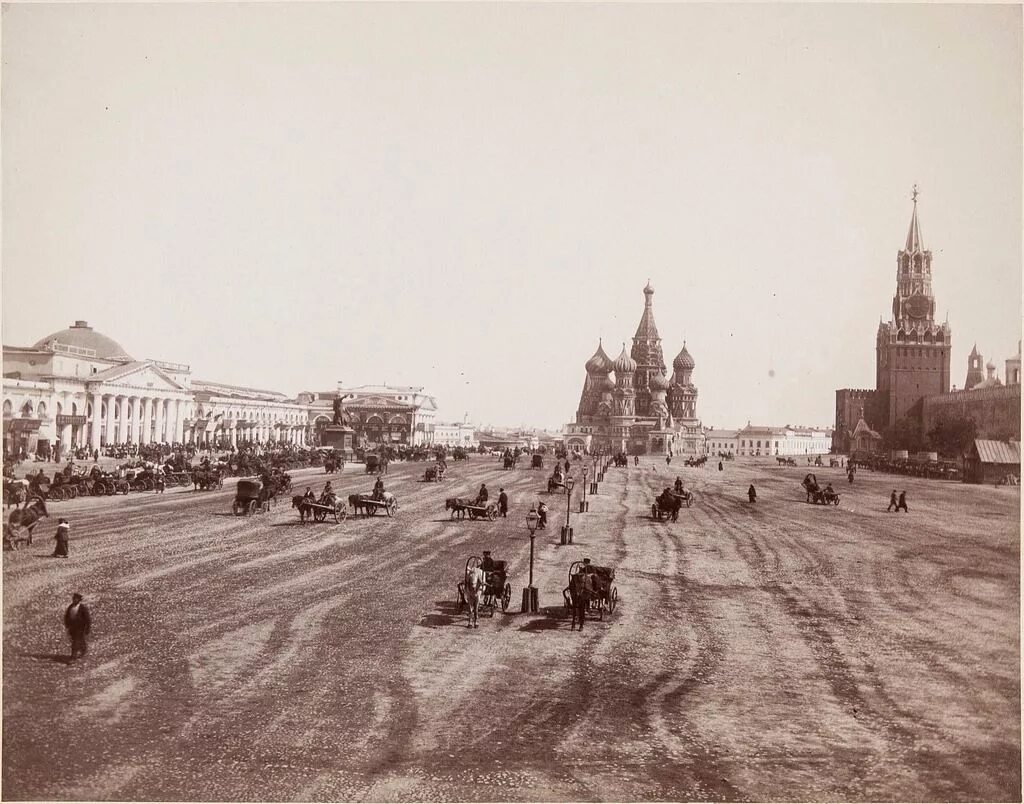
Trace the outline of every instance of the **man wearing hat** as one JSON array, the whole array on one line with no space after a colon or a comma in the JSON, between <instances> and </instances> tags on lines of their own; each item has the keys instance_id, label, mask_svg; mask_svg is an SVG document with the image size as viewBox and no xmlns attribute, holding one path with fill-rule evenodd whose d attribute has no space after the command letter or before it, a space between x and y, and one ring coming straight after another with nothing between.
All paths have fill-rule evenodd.
<instances>
[{"instance_id":1,"label":"man wearing hat","mask_svg":"<svg viewBox=\"0 0 1024 804\"><path fill-rule=\"evenodd\" d=\"M84 656L87 651L86 638L91 629L91 617L88 607L84 604L82 595L76 592L72 597L72 603L67 607L64 617L64 623L72 642L71 660L73 661L80 656Z\"/></svg>"},{"instance_id":2,"label":"man wearing hat","mask_svg":"<svg viewBox=\"0 0 1024 804\"><path fill-rule=\"evenodd\" d=\"M60 518L55 537L56 545L52 557L68 557L69 539L70 529L67 518Z\"/></svg>"},{"instance_id":3,"label":"man wearing hat","mask_svg":"<svg viewBox=\"0 0 1024 804\"><path fill-rule=\"evenodd\" d=\"M483 553L483 557L481 563L481 569L486 572L490 572L494 570L494 561L489 550L485 550Z\"/></svg>"},{"instance_id":4,"label":"man wearing hat","mask_svg":"<svg viewBox=\"0 0 1024 804\"><path fill-rule=\"evenodd\" d=\"M501 516L507 518L508 506L508 497L503 488L500 488L498 500L499 508L499 512Z\"/></svg>"}]
</instances>

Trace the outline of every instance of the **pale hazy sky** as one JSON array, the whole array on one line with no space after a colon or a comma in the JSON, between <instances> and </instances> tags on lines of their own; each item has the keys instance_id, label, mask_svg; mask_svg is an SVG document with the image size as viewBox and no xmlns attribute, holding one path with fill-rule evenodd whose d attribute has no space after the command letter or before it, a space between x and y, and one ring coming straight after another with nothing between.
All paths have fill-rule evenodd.
<instances>
[{"instance_id":1,"label":"pale hazy sky","mask_svg":"<svg viewBox=\"0 0 1024 804\"><path fill-rule=\"evenodd\" d=\"M924 241L932 251L937 307L953 326L953 382L961 386L972 344L999 363L1016 351L1021 319L1021 7L986 5L658 5L207 4L201 5L8 5L3 8L3 343L25 346L81 317L135 355L191 364L194 377L284 391L384 382L425 385L437 395L443 419L549 426L570 421L599 335L613 358L636 331L649 278L667 364L686 341L697 365L698 412L706 425L832 423L836 387L874 387L874 338L880 314L889 318L897 252L905 240L915 181Z\"/></svg>"}]
</instances>

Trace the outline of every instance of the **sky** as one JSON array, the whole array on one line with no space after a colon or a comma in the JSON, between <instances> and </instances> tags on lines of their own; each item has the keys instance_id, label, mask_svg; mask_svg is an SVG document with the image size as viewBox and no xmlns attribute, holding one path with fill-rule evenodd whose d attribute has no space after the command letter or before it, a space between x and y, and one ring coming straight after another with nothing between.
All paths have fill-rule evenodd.
<instances>
[{"instance_id":1,"label":"sky","mask_svg":"<svg viewBox=\"0 0 1024 804\"><path fill-rule=\"evenodd\" d=\"M599 337L612 359L636 331L648 279L667 365L685 342L695 361L699 417L709 426L832 424L836 388L872 388L877 321L890 316L898 250L904 245L916 183L923 239L932 253L936 305L953 329L952 381L961 386L972 345L999 365L1016 352L1021 328L1022 51L1020 6L990 5L263 4L4 5L2 38L3 344L27 345L82 318L137 357L188 363L195 378L295 393L377 383L424 386L437 397L441 419L555 428L571 420Z\"/></svg>"}]
</instances>

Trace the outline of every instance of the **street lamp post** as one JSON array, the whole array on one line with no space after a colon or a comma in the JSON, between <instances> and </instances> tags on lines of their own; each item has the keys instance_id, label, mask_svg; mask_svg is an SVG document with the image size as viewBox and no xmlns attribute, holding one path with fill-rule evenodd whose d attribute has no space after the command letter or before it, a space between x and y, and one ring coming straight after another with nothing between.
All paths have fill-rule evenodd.
<instances>
[{"instance_id":1,"label":"street lamp post","mask_svg":"<svg viewBox=\"0 0 1024 804\"><path fill-rule=\"evenodd\" d=\"M587 476L588 470L585 465L582 470L582 498L579 507L579 513L584 513L588 511L588 503L586 502L587 488Z\"/></svg>"},{"instance_id":2,"label":"street lamp post","mask_svg":"<svg viewBox=\"0 0 1024 804\"><path fill-rule=\"evenodd\" d=\"M570 526L570 514L571 496L575 483L573 476L567 476L565 481L567 502L566 515L566 522L561 531L561 544L571 544L573 540L573 532Z\"/></svg>"},{"instance_id":3,"label":"street lamp post","mask_svg":"<svg viewBox=\"0 0 1024 804\"><path fill-rule=\"evenodd\" d=\"M530 539L530 560L529 583L528 587L524 588L522 602L522 613L536 613L539 609L538 591L534 585L533 580L534 558L534 547L535 533L537 529L540 517L536 511L532 509L526 516Z\"/></svg>"}]
</instances>

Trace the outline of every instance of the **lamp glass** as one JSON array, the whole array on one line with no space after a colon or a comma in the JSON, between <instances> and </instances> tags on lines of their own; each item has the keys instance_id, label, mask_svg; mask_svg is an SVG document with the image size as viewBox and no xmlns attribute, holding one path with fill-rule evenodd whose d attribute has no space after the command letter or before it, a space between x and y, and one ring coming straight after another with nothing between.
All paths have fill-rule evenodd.
<instances>
[{"instance_id":1,"label":"lamp glass","mask_svg":"<svg viewBox=\"0 0 1024 804\"><path fill-rule=\"evenodd\" d=\"M575 480L571 476L566 479L565 483L567 490L571 491L574 486Z\"/></svg>"},{"instance_id":2,"label":"lamp glass","mask_svg":"<svg viewBox=\"0 0 1024 804\"><path fill-rule=\"evenodd\" d=\"M527 526L531 535L536 531L540 517L538 513L534 511L530 511L527 516Z\"/></svg>"}]
</instances>

